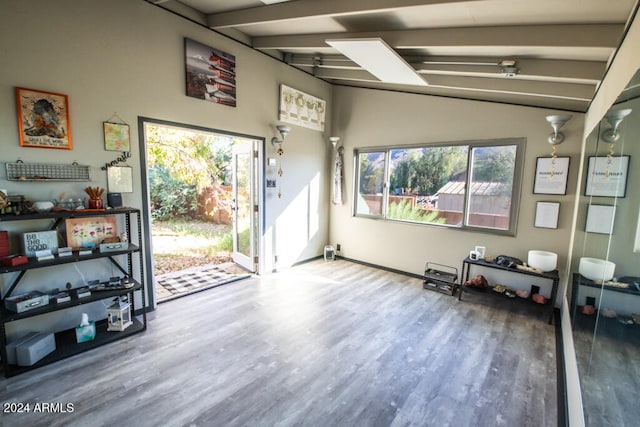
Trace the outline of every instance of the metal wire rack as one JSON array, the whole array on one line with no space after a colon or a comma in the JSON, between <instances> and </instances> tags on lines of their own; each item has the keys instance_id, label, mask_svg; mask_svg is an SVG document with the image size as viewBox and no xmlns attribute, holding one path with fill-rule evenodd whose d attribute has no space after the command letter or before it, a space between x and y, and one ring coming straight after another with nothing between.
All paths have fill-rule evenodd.
<instances>
[{"instance_id":1,"label":"metal wire rack","mask_svg":"<svg viewBox=\"0 0 640 427\"><path fill-rule=\"evenodd\" d=\"M80 165L75 162L71 164L55 164L33 163L26 163L19 161L15 163L6 163L6 168L7 180L14 181L91 181L90 171L90 167L85 165Z\"/></svg>"}]
</instances>

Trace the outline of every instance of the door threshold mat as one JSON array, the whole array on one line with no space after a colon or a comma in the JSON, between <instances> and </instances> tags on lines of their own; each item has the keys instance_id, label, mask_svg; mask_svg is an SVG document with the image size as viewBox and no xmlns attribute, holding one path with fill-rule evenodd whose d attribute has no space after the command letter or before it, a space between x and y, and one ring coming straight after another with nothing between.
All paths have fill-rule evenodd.
<instances>
[{"instance_id":1,"label":"door threshold mat","mask_svg":"<svg viewBox=\"0 0 640 427\"><path fill-rule=\"evenodd\" d=\"M241 269L231 262L219 265L210 265L191 268L184 270L164 274L156 277L156 288L161 288L164 292L155 292L159 295L157 303L162 303L196 292L201 291L233 282L251 277L248 272L240 272Z\"/></svg>"}]
</instances>

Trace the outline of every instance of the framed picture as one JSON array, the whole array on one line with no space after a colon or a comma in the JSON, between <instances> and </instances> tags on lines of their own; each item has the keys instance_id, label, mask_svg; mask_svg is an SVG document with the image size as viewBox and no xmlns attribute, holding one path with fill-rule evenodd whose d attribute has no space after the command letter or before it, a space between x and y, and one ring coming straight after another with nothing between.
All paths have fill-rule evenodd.
<instances>
[{"instance_id":1,"label":"framed picture","mask_svg":"<svg viewBox=\"0 0 640 427\"><path fill-rule=\"evenodd\" d=\"M536 164L536 170L533 193L536 194L547 194L566 195L570 157L558 157L554 158L538 157Z\"/></svg>"},{"instance_id":2,"label":"framed picture","mask_svg":"<svg viewBox=\"0 0 640 427\"><path fill-rule=\"evenodd\" d=\"M192 97L205 100L211 102L235 107L237 95L236 88L236 63L235 56L187 38L185 40L186 95Z\"/></svg>"},{"instance_id":3,"label":"framed picture","mask_svg":"<svg viewBox=\"0 0 640 427\"><path fill-rule=\"evenodd\" d=\"M72 146L69 118L68 95L17 87L16 91L20 144L24 147L31 147L64 149L71 150Z\"/></svg>"},{"instance_id":4,"label":"framed picture","mask_svg":"<svg viewBox=\"0 0 640 427\"><path fill-rule=\"evenodd\" d=\"M99 245L104 239L116 237L118 236L116 221L116 216L99 216L79 218L70 218L65 220L66 230L67 246L74 248L92 248Z\"/></svg>"},{"instance_id":5,"label":"framed picture","mask_svg":"<svg viewBox=\"0 0 640 427\"><path fill-rule=\"evenodd\" d=\"M284 85L280 85L279 120L285 122L301 126L316 130L323 131L325 126L326 101L307 94L296 89Z\"/></svg>"},{"instance_id":6,"label":"framed picture","mask_svg":"<svg viewBox=\"0 0 640 427\"><path fill-rule=\"evenodd\" d=\"M585 230L587 232L605 234L611 234L613 231L615 212L615 206L601 205L594 205L592 204L588 206Z\"/></svg>"},{"instance_id":7,"label":"framed picture","mask_svg":"<svg viewBox=\"0 0 640 427\"><path fill-rule=\"evenodd\" d=\"M105 150L110 151L123 151L127 152L130 151L130 136L129 125L120 123L103 122L104 137L105 145Z\"/></svg>"},{"instance_id":8,"label":"framed picture","mask_svg":"<svg viewBox=\"0 0 640 427\"><path fill-rule=\"evenodd\" d=\"M588 160L587 179L585 189L585 196L616 197L620 197L624 198L626 195L626 186L628 175L628 168L630 156L606 157L600 157L590 156Z\"/></svg>"},{"instance_id":9,"label":"framed picture","mask_svg":"<svg viewBox=\"0 0 640 427\"><path fill-rule=\"evenodd\" d=\"M107 168L107 181L108 191L111 193L129 193L133 192L132 176L133 177L131 166L111 166Z\"/></svg>"},{"instance_id":10,"label":"framed picture","mask_svg":"<svg viewBox=\"0 0 640 427\"><path fill-rule=\"evenodd\" d=\"M539 228L543 228L558 229L558 223L560 203L558 202L537 202L536 205L535 221L534 226Z\"/></svg>"}]
</instances>

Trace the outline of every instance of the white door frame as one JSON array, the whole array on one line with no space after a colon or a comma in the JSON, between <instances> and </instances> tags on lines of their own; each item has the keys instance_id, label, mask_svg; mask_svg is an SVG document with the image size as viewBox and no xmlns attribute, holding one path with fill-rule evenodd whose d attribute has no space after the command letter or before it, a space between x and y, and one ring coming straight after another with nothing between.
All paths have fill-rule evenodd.
<instances>
[{"instance_id":1,"label":"white door frame","mask_svg":"<svg viewBox=\"0 0 640 427\"><path fill-rule=\"evenodd\" d=\"M142 216L144 267L145 274L143 284L146 294L149 310L155 310L157 303L155 294L153 273L154 269L151 244L151 227L150 198L148 177L147 148L145 133L145 123L163 126L179 127L190 129L235 136L254 140L258 157L253 159L257 162L257 172L256 187L258 206L257 237L255 253L258 258L257 273L261 274L264 270L264 218L265 214L264 203L264 156L265 138L256 136L227 131L146 117L138 116L138 131L141 185L141 198L139 202L141 204Z\"/></svg>"}]
</instances>

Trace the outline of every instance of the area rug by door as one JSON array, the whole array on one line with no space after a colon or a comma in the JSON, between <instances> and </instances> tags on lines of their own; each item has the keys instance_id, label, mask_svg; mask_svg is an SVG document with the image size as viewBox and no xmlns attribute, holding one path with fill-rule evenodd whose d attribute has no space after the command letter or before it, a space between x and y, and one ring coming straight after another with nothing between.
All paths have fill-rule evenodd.
<instances>
[{"instance_id":1,"label":"area rug by door","mask_svg":"<svg viewBox=\"0 0 640 427\"><path fill-rule=\"evenodd\" d=\"M250 277L251 275L238 267L233 263L226 263L219 265L209 265L191 268L175 272L163 274L156 277L156 291L159 302L163 302L195 292L219 286Z\"/></svg>"}]
</instances>

